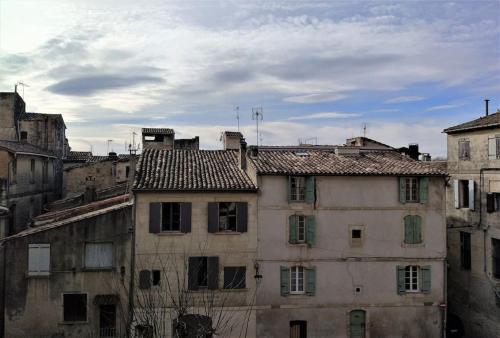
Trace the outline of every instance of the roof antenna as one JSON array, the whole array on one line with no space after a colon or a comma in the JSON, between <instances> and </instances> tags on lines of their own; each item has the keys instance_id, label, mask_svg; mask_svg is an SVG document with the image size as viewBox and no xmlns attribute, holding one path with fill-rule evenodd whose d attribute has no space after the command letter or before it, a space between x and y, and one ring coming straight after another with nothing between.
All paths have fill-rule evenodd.
<instances>
[{"instance_id":1,"label":"roof antenna","mask_svg":"<svg viewBox=\"0 0 500 338\"><path fill-rule=\"evenodd\" d=\"M366 137L367 128L367 124L365 123L363 123L363 137Z\"/></svg>"},{"instance_id":2,"label":"roof antenna","mask_svg":"<svg viewBox=\"0 0 500 338\"><path fill-rule=\"evenodd\" d=\"M237 127L237 129L238 133L240 130L240 121L239 110L239 106L236 106L235 110L236 110Z\"/></svg>"},{"instance_id":3,"label":"roof antenna","mask_svg":"<svg viewBox=\"0 0 500 338\"><path fill-rule=\"evenodd\" d=\"M22 97L24 101L24 91L25 87L30 87L29 85L22 82L23 81L18 81L15 85L15 91L17 94L17 88L19 85L22 86Z\"/></svg>"},{"instance_id":4,"label":"roof antenna","mask_svg":"<svg viewBox=\"0 0 500 338\"><path fill-rule=\"evenodd\" d=\"M107 154L109 154L109 150L110 144L114 141L110 139L108 140L107 141Z\"/></svg>"},{"instance_id":5,"label":"roof antenna","mask_svg":"<svg viewBox=\"0 0 500 338\"><path fill-rule=\"evenodd\" d=\"M257 107L259 108L252 108L252 120L255 120L256 122L256 132L257 144L257 148L259 145L259 138L260 140L259 133L259 121L262 121L263 119L263 108L261 107Z\"/></svg>"}]
</instances>

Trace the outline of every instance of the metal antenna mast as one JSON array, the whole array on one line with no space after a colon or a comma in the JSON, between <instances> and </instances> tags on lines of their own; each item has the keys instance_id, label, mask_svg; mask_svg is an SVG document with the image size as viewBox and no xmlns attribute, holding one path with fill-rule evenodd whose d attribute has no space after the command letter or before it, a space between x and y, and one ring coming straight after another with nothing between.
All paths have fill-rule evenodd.
<instances>
[{"instance_id":1,"label":"metal antenna mast","mask_svg":"<svg viewBox=\"0 0 500 338\"><path fill-rule=\"evenodd\" d=\"M366 137L367 128L367 124L365 123L363 123L363 137Z\"/></svg>"},{"instance_id":2,"label":"metal antenna mast","mask_svg":"<svg viewBox=\"0 0 500 338\"><path fill-rule=\"evenodd\" d=\"M132 143L128 146L130 154L131 156L132 154L134 155L136 154L138 149L138 144L136 147L135 141L135 137L137 134L134 130L132 133Z\"/></svg>"},{"instance_id":3,"label":"metal antenna mast","mask_svg":"<svg viewBox=\"0 0 500 338\"><path fill-rule=\"evenodd\" d=\"M237 127L237 129L238 133L240 130L240 121L239 110L239 106L236 106L235 110L236 110Z\"/></svg>"},{"instance_id":4,"label":"metal antenna mast","mask_svg":"<svg viewBox=\"0 0 500 338\"><path fill-rule=\"evenodd\" d=\"M111 143L114 141L110 139L111 140L107 140L107 154L109 154L109 150L110 144Z\"/></svg>"},{"instance_id":5,"label":"metal antenna mast","mask_svg":"<svg viewBox=\"0 0 500 338\"><path fill-rule=\"evenodd\" d=\"M259 121L262 121L263 119L263 111L262 107L258 107L260 108L252 108L252 120L255 120L256 122L256 130L257 148L259 145L259 138L260 140L259 131Z\"/></svg>"},{"instance_id":6,"label":"metal antenna mast","mask_svg":"<svg viewBox=\"0 0 500 338\"><path fill-rule=\"evenodd\" d=\"M24 101L24 91L25 87L30 87L29 85L22 82L23 81L18 81L15 85L15 92L17 92L17 88L19 85L22 86L22 97Z\"/></svg>"}]
</instances>

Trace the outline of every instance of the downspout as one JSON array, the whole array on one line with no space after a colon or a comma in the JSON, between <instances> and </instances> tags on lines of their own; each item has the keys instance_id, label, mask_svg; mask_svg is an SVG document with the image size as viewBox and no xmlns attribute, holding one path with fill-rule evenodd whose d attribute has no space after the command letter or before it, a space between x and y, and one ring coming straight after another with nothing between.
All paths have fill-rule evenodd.
<instances>
[{"instance_id":1,"label":"downspout","mask_svg":"<svg viewBox=\"0 0 500 338\"><path fill-rule=\"evenodd\" d=\"M131 328L134 318L134 299L135 265L135 248L136 242L135 244L136 214L137 209L136 207L137 201L137 197L135 192L133 192L133 202L134 200L133 206L132 225L131 244L130 275L129 298L129 305L128 303L129 311L129 317L128 321L129 321L127 329L126 328L127 333L127 337L132 337L131 332Z\"/></svg>"}]
</instances>

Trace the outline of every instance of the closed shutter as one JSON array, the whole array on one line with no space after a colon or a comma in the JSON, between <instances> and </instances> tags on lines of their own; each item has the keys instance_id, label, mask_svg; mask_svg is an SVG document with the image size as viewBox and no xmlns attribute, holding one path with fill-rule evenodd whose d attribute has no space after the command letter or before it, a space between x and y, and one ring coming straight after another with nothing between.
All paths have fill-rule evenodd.
<instances>
[{"instance_id":1,"label":"closed shutter","mask_svg":"<svg viewBox=\"0 0 500 338\"><path fill-rule=\"evenodd\" d=\"M315 245L315 217L311 215L307 216L306 217L306 241L310 246Z\"/></svg>"},{"instance_id":2,"label":"closed shutter","mask_svg":"<svg viewBox=\"0 0 500 338\"><path fill-rule=\"evenodd\" d=\"M421 278L420 283L421 281L421 291L425 293L429 293L431 290L431 267L429 266L423 266L421 267L420 268Z\"/></svg>"},{"instance_id":3,"label":"closed shutter","mask_svg":"<svg viewBox=\"0 0 500 338\"><path fill-rule=\"evenodd\" d=\"M240 202L236 204L237 212L237 229L235 229L239 232L247 232L248 223L247 218L248 220L248 203L246 202Z\"/></svg>"},{"instance_id":4,"label":"closed shutter","mask_svg":"<svg viewBox=\"0 0 500 338\"><path fill-rule=\"evenodd\" d=\"M316 285L316 267L308 267L310 268L306 268L306 294L310 296L314 296L315 295Z\"/></svg>"},{"instance_id":5,"label":"closed shutter","mask_svg":"<svg viewBox=\"0 0 500 338\"><path fill-rule=\"evenodd\" d=\"M290 215L289 218L289 243L294 244L298 243L297 242L297 228L296 224L297 220L297 216L295 215Z\"/></svg>"},{"instance_id":6,"label":"closed shutter","mask_svg":"<svg viewBox=\"0 0 500 338\"><path fill-rule=\"evenodd\" d=\"M413 225L413 221L412 216L409 215L404 217L404 230L405 234L404 238L404 242L408 244L413 244L414 233Z\"/></svg>"},{"instance_id":7,"label":"closed shutter","mask_svg":"<svg viewBox=\"0 0 500 338\"><path fill-rule=\"evenodd\" d=\"M209 202L208 205L208 232L210 233L214 233L218 232L219 228L219 204L216 202Z\"/></svg>"},{"instance_id":8,"label":"closed shutter","mask_svg":"<svg viewBox=\"0 0 500 338\"><path fill-rule=\"evenodd\" d=\"M417 215L415 215L412 217L413 221L413 243L417 244L422 242L422 226L421 217Z\"/></svg>"},{"instance_id":9,"label":"closed shutter","mask_svg":"<svg viewBox=\"0 0 500 338\"><path fill-rule=\"evenodd\" d=\"M397 266L396 274L397 284L397 290L398 294L403 294L406 292L405 285L405 267L403 266Z\"/></svg>"},{"instance_id":10,"label":"closed shutter","mask_svg":"<svg viewBox=\"0 0 500 338\"><path fill-rule=\"evenodd\" d=\"M218 289L219 271L219 259L216 255L212 257L208 257L208 267L207 271L208 289L214 290Z\"/></svg>"},{"instance_id":11,"label":"closed shutter","mask_svg":"<svg viewBox=\"0 0 500 338\"><path fill-rule=\"evenodd\" d=\"M200 262L199 261L200 257L189 257L188 262L188 289L191 290L197 290L198 288L198 274L200 266Z\"/></svg>"},{"instance_id":12,"label":"closed shutter","mask_svg":"<svg viewBox=\"0 0 500 338\"><path fill-rule=\"evenodd\" d=\"M149 224L149 232L152 233L159 233L161 230L161 209L162 203L150 203L150 208L149 217L150 215Z\"/></svg>"},{"instance_id":13,"label":"closed shutter","mask_svg":"<svg viewBox=\"0 0 500 338\"><path fill-rule=\"evenodd\" d=\"M149 289L151 286L151 280L150 271L148 270L141 270L139 274L139 289Z\"/></svg>"},{"instance_id":14,"label":"closed shutter","mask_svg":"<svg viewBox=\"0 0 500 338\"><path fill-rule=\"evenodd\" d=\"M187 233L191 232L191 224L192 204L190 203L180 203L180 229L182 233Z\"/></svg>"},{"instance_id":15,"label":"closed shutter","mask_svg":"<svg viewBox=\"0 0 500 338\"><path fill-rule=\"evenodd\" d=\"M488 141L488 149L489 159L496 159L498 155L497 150L497 138L493 137L490 137Z\"/></svg>"},{"instance_id":16,"label":"closed shutter","mask_svg":"<svg viewBox=\"0 0 500 338\"><path fill-rule=\"evenodd\" d=\"M460 208L460 202L459 185L459 181L455 179L454 181L453 179L453 183L454 201L454 205L456 209Z\"/></svg>"},{"instance_id":17,"label":"closed shutter","mask_svg":"<svg viewBox=\"0 0 500 338\"><path fill-rule=\"evenodd\" d=\"M495 210L495 197L493 193L488 193L487 196L487 212L490 213L494 212Z\"/></svg>"},{"instance_id":18,"label":"closed shutter","mask_svg":"<svg viewBox=\"0 0 500 338\"><path fill-rule=\"evenodd\" d=\"M473 211L474 209L475 211L475 189L474 180L470 180L468 181L469 195L469 209Z\"/></svg>"},{"instance_id":19,"label":"closed shutter","mask_svg":"<svg viewBox=\"0 0 500 338\"><path fill-rule=\"evenodd\" d=\"M419 199L420 203L427 203L428 199L428 186L429 178L427 177L421 177L419 181Z\"/></svg>"},{"instance_id":20,"label":"closed shutter","mask_svg":"<svg viewBox=\"0 0 500 338\"><path fill-rule=\"evenodd\" d=\"M50 272L50 244L29 244L28 249L28 275L48 275Z\"/></svg>"},{"instance_id":21,"label":"closed shutter","mask_svg":"<svg viewBox=\"0 0 500 338\"><path fill-rule=\"evenodd\" d=\"M289 294L290 290L289 284L290 282L290 270L288 267L282 266L280 268L280 288L281 296L286 296Z\"/></svg>"},{"instance_id":22,"label":"closed shutter","mask_svg":"<svg viewBox=\"0 0 500 338\"><path fill-rule=\"evenodd\" d=\"M113 243L85 243L85 267L90 268L111 268L113 265Z\"/></svg>"},{"instance_id":23,"label":"closed shutter","mask_svg":"<svg viewBox=\"0 0 500 338\"><path fill-rule=\"evenodd\" d=\"M310 176L305 178L305 202L308 203L314 203L315 199L315 178L314 176Z\"/></svg>"},{"instance_id":24,"label":"closed shutter","mask_svg":"<svg viewBox=\"0 0 500 338\"><path fill-rule=\"evenodd\" d=\"M399 180L399 198L401 203L406 203L406 181L404 177L400 177Z\"/></svg>"}]
</instances>

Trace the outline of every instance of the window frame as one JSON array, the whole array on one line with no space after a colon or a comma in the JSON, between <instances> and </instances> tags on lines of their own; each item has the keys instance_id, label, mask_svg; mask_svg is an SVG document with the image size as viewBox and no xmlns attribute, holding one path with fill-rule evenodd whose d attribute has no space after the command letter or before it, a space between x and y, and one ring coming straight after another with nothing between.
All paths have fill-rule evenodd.
<instances>
[{"instance_id":1,"label":"window frame","mask_svg":"<svg viewBox=\"0 0 500 338\"><path fill-rule=\"evenodd\" d=\"M218 232L238 232L238 209L237 202L218 202ZM227 217L226 223L226 227L224 228L221 221L223 217ZM226 210L226 214L224 215L221 214L224 209ZM232 226L230 220L233 220L234 224ZM225 206L227 208L221 208L221 206ZM233 210L230 209L231 206Z\"/></svg>"},{"instance_id":2,"label":"window frame","mask_svg":"<svg viewBox=\"0 0 500 338\"><path fill-rule=\"evenodd\" d=\"M421 292L420 287L421 287L420 278L420 266L416 265L406 265L405 268L405 277L404 281L405 287L405 292L408 293L417 293ZM409 271L409 277L407 274ZM409 285L410 288L406 287ZM408 279L409 283L407 281Z\"/></svg>"},{"instance_id":3,"label":"window frame","mask_svg":"<svg viewBox=\"0 0 500 338\"><path fill-rule=\"evenodd\" d=\"M306 197L306 177L304 176L290 176L289 188L290 190L290 201L295 202L304 202Z\"/></svg>"},{"instance_id":4,"label":"window frame","mask_svg":"<svg viewBox=\"0 0 500 338\"><path fill-rule=\"evenodd\" d=\"M364 231L365 233L364 225L349 225L348 229L349 233L348 232L349 239L349 243L351 248L358 248L363 246L364 240ZM354 232L358 232L359 230L360 237L358 238L354 237Z\"/></svg>"},{"instance_id":5,"label":"window frame","mask_svg":"<svg viewBox=\"0 0 500 338\"><path fill-rule=\"evenodd\" d=\"M306 216L301 214L297 214L295 215L296 219L296 225L295 223L296 231L296 243L298 244L302 244L307 243L307 233L306 220ZM301 240L301 228L302 230L302 236L303 238Z\"/></svg>"},{"instance_id":6,"label":"window frame","mask_svg":"<svg viewBox=\"0 0 500 338\"><path fill-rule=\"evenodd\" d=\"M492 270L492 277L497 280L500 280L500 239L491 237L491 258L492 266L491 264ZM498 250L498 252L495 251Z\"/></svg>"},{"instance_id":7,"label":"window frame","mask_svg":"<svg viewBox=\"0 0 500 338\"><path fill-rule=\"evenodd\" d=\"M160 233L176 233L181 232L181 223L182 225L181 217L182 219L181 203L179 202L161 202L161 206ZM170 223L170 229L166 229L166 225L164 222L165 218L164 215L165 207L169 205L170 213L169 219ZM173 223L174 215L173 206L177 204L178 210L178 222L177 224L178 228L177 230L173 229Z\"/></svg>"},{"instance_id":8,"label":"window frame","mask_svg":"<svg viewBox=\"0 0 500 338\"><path fill-rule=\"evenodd\" d=\"M84 269L87 270L109 270L113 269L115 265L114 244L113 242L85 242L84 245L84 257L83 261ZM87 248L91 245L96 245L94 246L103 245L111 245L111 265L109 266L89 266L87 262Z\"/></svg>"},{"instance_id":9,"label":"window frame","mask_svg":"<svg viewBox=\"0 0 500 338\"><path fill-rule=\"evenodd\" d=\"M418 177L404 177L405 181L405 201L408 203L418 203L419 201L419 190L420 186Z\"/></svg>"},{"instance_id":10,"label":"window frame","mask_svg":"<svg viewBox=\"0 0 500 338\"><path fill-rule=\"evenodd\" d=\"M64 324L81 323L87 323L89 319L89 301L88 293L84 292L66 292L62 293L62 321ZM83 320L66 320L65 315L65 296L67 295L84 295L85 297L85 319Z\"/></svg>"},{"instance_id":11,"label":"window frame","mask_svg":"<svg viewBox=\"0 0 500 338\"><path fill-rule=\"evenodd\" d=\"M224 276L223 285L223 289L226 290L242 290L246 289L246 266L224 266L223 269ZM228 283L230 284L226 283L226 269L239 269L233 273L235 274L233 275L237 276L238 272L243 271L242 275L242 279L241 282L235 285L234 286L232 282ZM231 286L233 287L228 287Z\"/></svg>"},{"instance_id":12,"label":"window frame","mask_svg":"<svg viewBox=\"0 0 500 338\"><path fill-rule=\"evenodd\" d=\"M305 267L298 265L290 267L290 292L288 292L292 295L299 295L306 294L306 271ZM302 289L300 289L300 282L302 279ZM295 285L295 289L294 291L294 287ZM295 279L294 277L295 274ZM299 277L302 276L301 278Z\"/></svg>"},{"instance_id":13,"label":"window frame","mask_svg":"<svg viewBox=\"0 0 500 338\"><path fill-rule=\"evenodd\" d=\"M30 277L45 277L50 276L51 270L51 247L50 243L31 243L33 244L28 244L28 262L27 275ZM37 266L39 269L37 270L30 270L30 266L29 264L30 258L30 254L32 249L37 251L37 255L41 255L40 254L41 249L48 249L48 263L47 270L44 270L40 269L40 265L39 262Z\"/></svg>"},{"instance_id":14,"label":"window frame","mask_svg":"<svg viewBox=\"0 0 500 338\"><path fill-rule=\"evenodd\" d=\"M471 160L471 154L470 149L471 147L470 140L466 139L460 139L458 142L458 156L459 160L463 161L467 161ZM462 149L462 144L464 145L464 149Z\"/></svg>"}]
</instances>

